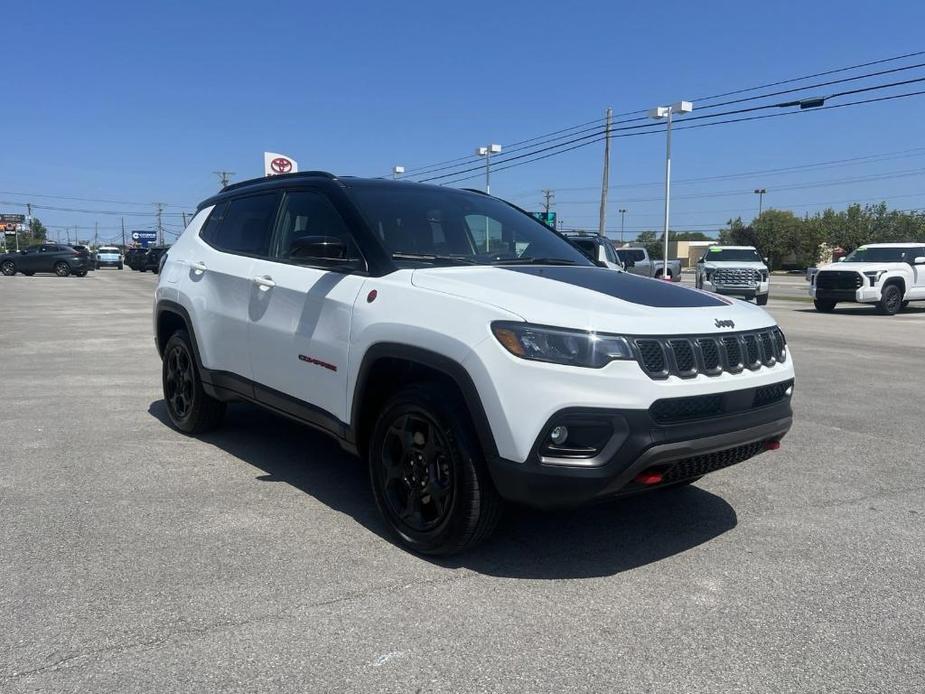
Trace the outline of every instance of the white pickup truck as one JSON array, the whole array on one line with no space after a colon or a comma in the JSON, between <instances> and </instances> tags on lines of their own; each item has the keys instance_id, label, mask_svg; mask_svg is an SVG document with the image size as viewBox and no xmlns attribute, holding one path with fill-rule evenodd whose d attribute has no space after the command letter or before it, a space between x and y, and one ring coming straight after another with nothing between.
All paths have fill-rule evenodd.
<instances>
[{"instance_id":1,"label":"white pickup truck","mask_svg":"<svg viewBox=\"0 0 925 694\"><path fill-rule=\"evenodd\" d=\"M861 246L838 262L821 267L812 277L809 292L817 310L821 312L832 312L838 302L849 302L875 304L880 312L886 315L894 315L911 301L925 299L925 243L884 243Z\"/></svg>"},{"instance_id":2,"label":"white pickup truck","mask_svg":"<svg viewBox=\"0 0 925 694\"><path fill-rule=\"evenodd\" d=\"M697 263L695 284L697 288L721 294L741 297L747 299L754 298L757 305L766 305L769 297L770 273L765 261L753 246L710 246Z\"/></svg>"},{"instance_id":3,"label":"white pickup truck","mask_svg":"<svg viewBox=\"0 0 925 694\"><path fill-rule=\"evenodd\" d=\"M632 274L659 279L663 278L665 271L665 261L652 259L645 248L628 248L624 247L616 250L617 255L626 270ZM667 279L678 283L681 279L681 265L678 259L672 260L667 261Z\"/></svg>"}]
</instances>

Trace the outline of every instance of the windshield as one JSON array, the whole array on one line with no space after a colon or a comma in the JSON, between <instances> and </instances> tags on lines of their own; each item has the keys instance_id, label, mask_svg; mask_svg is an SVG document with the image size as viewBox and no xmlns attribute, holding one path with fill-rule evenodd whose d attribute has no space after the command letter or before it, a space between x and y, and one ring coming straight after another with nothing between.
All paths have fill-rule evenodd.
<instances>
[{"instance_id":1,"label":"windshield","mask_svg":"<svg viewBox=\"0 0 925 694\"><path fill-rule=\"evenodd\" d=\"M118 254L121 252L117 249L113 248L101 248L97 250L98 254Z\"/></svg>"},{"instance_id":2,"label":"windshield","mask_svg":"<svg viewBox=\"0 0 925 694\"><path fill-rule=\"evenodd\" d=\"M860 247L848 255L842 262L909 262L915 254L913 248L881 247Z\"/></svg>"},{"instance_id":3,"label":"windshield","mask_svg":"<svg viewBox=\"0 0 925 694\"><path fill-rule=\"evenodd\" d=\"M748 249L711 248L704 254L703 260L707 262L713 262L718 261L722 262L731 261L760 262L764 261L755 249Z\"/></svg>"},{"instance_id":4,"label":"windshield","mask_svg":"<svg viewBox=\"0 0 925 694\"><path fill-rule=\"evenodd\" d=\"M569 243L541 223L501 201L487 196L450 189L404 186L357 186L351 190L356 203L372 229L399 263L446 263L471 264L540 263L593 265L588 259Z\"/></svg>"}]
</instances>

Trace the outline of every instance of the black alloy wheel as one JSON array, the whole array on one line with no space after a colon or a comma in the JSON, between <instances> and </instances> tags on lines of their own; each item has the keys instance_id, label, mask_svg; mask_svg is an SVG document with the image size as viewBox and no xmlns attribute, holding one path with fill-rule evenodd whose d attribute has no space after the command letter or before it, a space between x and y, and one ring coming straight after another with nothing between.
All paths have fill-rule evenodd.
<instances>
[{"instance_id":1,"label":"black alloy wheel","mask_svg":"<svg viewBox=\"0 0 925 694\"><path fill-rule=\"evenodd\" d=\"M829 313L834 311L837 302L831 300L819 299L814 299L814 305L817 311L825 313Z\"/></svg>"},{"instance_id":2,"label":"black alloy wheel","mask_svg":"<svg viewBox=\"0 0 925 694\"><path fill-rule=\"evenodd\" d=\"M446 441L437 424L424 412L400 414L387 429L381 449L383 496L389 515L413 532L424 533L439 527L446 522L453 503L455 479Z\"/></svg>"},{"instance_id":3,"label":"black alloy wheel","mask_svg":"<svg viewBox=\"0 0 925 694\"><path fill-rule=\"evenodd\" d=\"M11 260L5 260L0 266L0 271L3 275L8 276L13 276L16 272L16 268L15 263Z\"/></svg>"},{"instance_id":4,"label":"black alloy wheel","mask_svg":"<svg viewBox=\"0 0 925 694\"><path fill-rule=\"evenodd\" d=\"M203 388L189 335L185 330L178 330L171 335L164 348L162 364L162 384L165 403L171 423L179 430L188 434L196 434L205 432L215 428L221 423L226 407L225 403L209 395Z\"/></svg>"},{"instance_id":5,"label":"black alloy wheel","mask_svg":"<svg viewBox=\"0 0 925 694\"><path fill-rule=\"evenodd\" d=\"M902 306L902 292L899 286L895 284L890 284L883 288L880 302L878 304L878 310L885 315L894 315L899 312Z\"/></svg>"},{"instance_id":6,"label":"black alloy wheel","mask_svg":"<svg viewBox=\"0 0 925 694\"><path fill-rule=\"evenodd\" d=\"M67 263L63 261L60 261L54 264L54 271L57 276L62 277L67 277L70 273L70 268Z\"/></svg>"},{"instance_id":7,"label":"black alloy wheel","mask_svg":"<svg viewBox=\"0 0 925 694\"><path fill-rule=\"evenodd\" d=\"M188 352L183 344L173 344L164 358L164 395L172 420L183 420L187 418L192 410L195 386L192 360Z\"/></svg>"}]
</instances>

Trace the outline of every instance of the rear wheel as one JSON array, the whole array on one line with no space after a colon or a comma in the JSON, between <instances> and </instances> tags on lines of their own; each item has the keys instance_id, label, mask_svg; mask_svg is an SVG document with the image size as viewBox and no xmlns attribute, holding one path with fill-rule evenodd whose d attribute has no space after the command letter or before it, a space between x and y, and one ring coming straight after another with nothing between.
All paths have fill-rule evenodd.
<instances>
[{"instance_id":1,"label":"rear wheel","mask_svg":"<svg viewBox=\"0 0 925 694\"><path fill-rule=\"evenodd\" d=\"M817 311L827 313L834 311L837 302L831 300L815 299L814 304Z\"/></svg>"},{"instance_id":2,"label":"rear wheel","mask_svg":"<svg viewBox=\"0 0 925 694\"><path fill-rule=\"evenodd\" d=\"M756 304L760 306L765 306L768 302L769 294L762 295L756 295Z\"/></svg>"},{"instance_id":3,"label":"rear wheel","mask_svg":"<svg viewBox=\"0 0 925 694\"><path fill-rule=\"evenodd\" d=\"M214 428L220 424L225 411L225 403L209 396L203 389L189 336L186 331L180 330L172 335L165 346L162 368L162 382L164 398L170 420L177 429L188 434L199 434Z\"/></svg>"},{"instance_id":4,"label":"rear wheel","mask_svg":"<svg viewBox=\"0 0 925 694\"><path fill-rule=\"evenodd\" d=\"M87 275L87 271L78 271L73 274L77 277L84 277Z\"/></svg>"},{"instance_id":5,"label":"rear wheel","mask_svg":"<svg viewBox=\"0 0 925 694\"><path fill-rule=\"evenodd\" d=\"M880 313L884 315L895 315L902 308L902 290L897 284L889 284L882 289L881 300L877 303L877 308Z\"/></svg>"},{"instance_id":6,"label":"rear wheel","mask_svg":"<svg viewBox=\"0 0 925 694\"><path fill-rule=\"evenodd\" d=\"M434 384L418 384L402 390L386 404L375 425L369 446L369 465L372 488L377 505L393 535L407 548L423 554L449 554L473 547L491 534L500 516L502 503L492 483L471 424L464 414L465 406L452 391Z\"/></svg>"},{"instance_id":7,"label":"rear wheel","mask_svg":"<svg viewBox=\"0 0 925 694\"><path fill-rule=\"evenodd\" d=\"M0 266L0 271L3 275L8 276L12 276L16 274L16 268L15 263L11 260L4 260Z\"/></svg>"},{"instance_id":8,"label":"rear wheel","mask_svg":"<svg viewBox=\"0 0 925 694\"><path fill-rule=\"evenodd\" d=\"M62 277L67 277L70 273L70 268L66 262L60 261L54 264L54 271L57 276Z\"/></svg>"}]
</instances>

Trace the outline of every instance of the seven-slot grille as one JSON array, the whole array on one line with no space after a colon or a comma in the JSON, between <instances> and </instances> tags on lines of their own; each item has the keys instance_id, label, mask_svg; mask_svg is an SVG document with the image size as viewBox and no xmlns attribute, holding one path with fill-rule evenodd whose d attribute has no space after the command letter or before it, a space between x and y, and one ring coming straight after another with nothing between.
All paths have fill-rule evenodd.
<instances>
[{"instance_id":1,"label":"seven-slot grille","mask_svg":"<svg viewBox=\"0 0 925 694\"><path fill-rule=\"evenodd\" d=\"M644 371L653 379L662 379L672 375L688 378L701 374L715 376L724 372L739 373L746 369L756 370L764 366L771 367L786 360L786 340L778 327L732 334L685 337L641 337L631 338L637 360Z\"/></svg>"},{"instance_id":2,"label":"seven-slot grille","mask_svg":"<svg viewBox=\"0 0 925 694\"><path fill-rule=\"evenodd\" d=\"M852 271L822 271L815 274L815 285L817 289L842 290L855 290L861 287L863 283L862 277L860 273Z\"/></svg>"},{"instance_id":3,"label":"seven-slot grille","mask_svg":"<svg viewBox=\"0 0 925 694\"><path fill-rule=\"evenodd\" d=\"M738 286L750 286L761 281L761 275L759 271L751 268L721 268L714 271L711 275L711 279L714 284Z\"/></svg>"}]
</instances>

